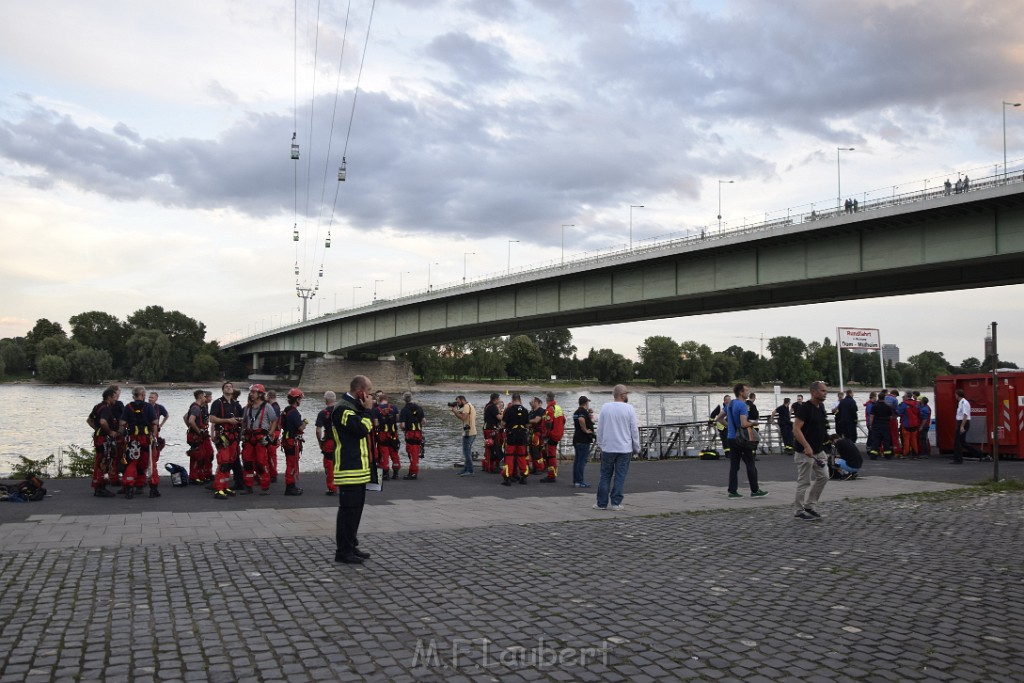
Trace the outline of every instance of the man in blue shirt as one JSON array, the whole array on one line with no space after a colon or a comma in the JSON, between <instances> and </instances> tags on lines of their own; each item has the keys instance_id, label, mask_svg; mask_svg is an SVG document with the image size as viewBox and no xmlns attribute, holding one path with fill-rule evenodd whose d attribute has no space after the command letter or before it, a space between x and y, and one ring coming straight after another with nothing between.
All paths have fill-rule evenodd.
<instances>
[{"instance_id":1,"label":"man in blue shirt","mask_svg":"<svg viewBox=\"0 0 1024 683\"><path fill-rule=\"evenodd\" d=\"M767 492L759 489L757 469L754 463L754 455L748 441L737 439L737 433L741 430L745 430L749 433L753 432L757 422L748 419L749 411L747 400L749 393L749 388L744 384L738 384L734 386L735 399L726 406L727 412L727 436L729 441L730 469L729 475L728 498L742 498L738 491L738 475L739 467L741 460L745 465L752 498L767 496Z\"/></svg>"}]
</instances>

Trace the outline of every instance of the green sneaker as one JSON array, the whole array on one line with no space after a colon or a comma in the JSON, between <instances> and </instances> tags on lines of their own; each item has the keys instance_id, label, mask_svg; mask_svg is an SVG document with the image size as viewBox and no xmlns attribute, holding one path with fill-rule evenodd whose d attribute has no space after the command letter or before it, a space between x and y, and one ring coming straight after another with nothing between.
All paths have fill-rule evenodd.
<instances>
[{"instance_id":1,"label":"green sneaker","mask_svg":"<svg viewBox=\"0 0 1024 683\"><path fill-rule=\"evenodd\" d=\"M751 494L751 497L755 498L764 497L768 495L768 492L759 489Z\"/></svg>"},{"instance_id":2,"label":"green sneaker","mask_svg":"<svg viewBox=\"0 0 1024 683\"><path fill-rule=\"evenodd\" d=\"M728 498L732 499L736 499L744 497L741 494L737 493L728 493Z\"/></svg>"}]
</instances>

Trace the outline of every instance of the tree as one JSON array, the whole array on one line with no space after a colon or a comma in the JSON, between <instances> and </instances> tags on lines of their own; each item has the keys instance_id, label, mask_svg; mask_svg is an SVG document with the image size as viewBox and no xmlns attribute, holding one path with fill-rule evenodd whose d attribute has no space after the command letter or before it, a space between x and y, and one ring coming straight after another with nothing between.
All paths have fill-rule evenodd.
<instances>
[{"instance_id":1,"label":"tree","mask_svg":"<svg viewBox=\"0 0 1024 683\"><path fill-rule=\"evenodd\" d=\"M66 382L70 376L70 370L68 362L62 357L55 355L45 355L40 356L36 364L39 377L45 382L54 383L59 383Z\"/></svg>"},{"instance_id":2,"label":"tree","mask_svg":"<svg viewBox=\"0 0 1024 683\"><path fill-rule=\"evenodd\" d=\"M686 341L679 344L680 366L680 373L682 378L696 384L702 384L706 381L710 371L713 353L710 347L695 341Z\"/></svg>"},{"instance_id":3,"label":"tree","mask_svg":"<svg viewBox=\"0 0 1024 683\"><path fill-rule=\"evenodd\" d=\"M482 339L473 340L467 343L467 353L462 360L465 372L468 376L482 379L502 378L506 376L506 367L508 363L508 358L505 353L505 341L499 336Z\"/></svg>"},{"instance_id":4,"label":"tree","mask_svg":"<svg viewBox=\"0 0 1024 683\"><path fill-rule=\"evenodd\" d=\"M0 376L3 376L5 374L6 366L2 355L0 355Z\"/></svg>"},{"instance_id":5,"label":"tree","mask_svg":"<svg viewBox=\"0 0 1024 683\"><path fill-rule=\"evenodd\" d=\"M132 375L144 382L150 382L162 380L167 375L168 366L172 353L171 341L164 333L154 329L140 329L129 338L126 344L127 357L130 364Z\"/></svg>"},{"instance_id":6,"label":"tree","mask_svg":"<svg viewBox=\"0 0 1024 683\"><path fill-rule=\"evenodd\" d=\"M568 328L554 328L547 330L527 335L534 341L542 356L544 364L553 374L562 375L567 361L577 351L577 347L572 344L572 334Z\"/></svg>"},{"instance_id":7,"label":"tree","mask_svg":"<svg viewBox=\"0 0 1024 683\"><path fill-rule=\"evenodd\" d=\"M47 337L39 341L36 345L36 353L37 357L49 355L54 355L66 358L76 348L75 344L62 335Z\"/></svg>"},{"instance_id":8,"label":"tree","mask_svg":"<svg viewBox=\"0 0 1024 683\"><path fill-rule=\"evenodd\" d=\"M68 355L68 361L71 379L84 384L94 384L113 375L113 367L110 353L106 351L83 346L79 346Z\"/></svg>"},{"instance_id":9,"label":"tree","mask_svg":"<svg viewBox=\"0 0 1024 683\"><path fill-rule=\"evenodd\" d=\"M125 360L125 341L129 335L127 326L114 316L100 311L89 311L72 316L69 320L72 335L71 339L85 346L107 351L110 355L114 366L120 368Z\"/></svg>"},{"instance_id":10,"label":"tree","mask_svg":"<svg viewBox=\"0 0 1024 683\"><path fill-rule=\"evenodd\" d=\"M435 384L441 381L445 376L446 364L435 347L423 347L400 354L411 363L414 373L419 374L424 384Z\"/></svg>"},{"instance_id":11,"label":"tree","mask_svg":"<svg viewBox=\"0 0 1024 683\"><path fill-rule=\"evenodd\" d=\"M637 351L641 364L641 373L646 377L650 378L658 385L670 385L675 381L680 369L680 347L675 341L666 336L652 336L647 338Z\"/></svg>"},{"instance_id":12,"label":"tree","mask_svg":"<svg viewBox=\"0 0 1024 683\"><path fill-rule=\"evenodd\" d=\"M597 351L591 349L587 359L590 370L596 379L603 384L616 384L630 381L633 377L633 364L625 357L609 349L601 349Z\"/></svg>"},{"instance_id":13,"label":"tree","mask_svg":"<svg viewBox=\"0 0 1024 683\"><path fill-rule=\"evenodd\" d=\"M768 349L772 356L771 360L775 377L788 386L800 386L811 381L812 367L804 355L807 349L806 344L800 339L790 336L780 336L769 339Z\"/></svg>"},{"instance_id":14,"label":"tree","mask_svg":"<svg viewBox=\"0 0 1024 683\"><path fill-rule=\"evenodd\" d=\"M723 352L715 352L712 357L712 362L709 380L719 386L728 386L735 383L734 380L739 376L740 364L740 360L733 356Z\"/></svg>"},{"instance_id":15,"label":"tree","mask_svg":"<svg viewBox=\"0 0 1024 683\"><path fill-rule=\"evenodd\" d=\"M190 379L193 373L192 366L192 359L202 349L205 339L206 329L204 324L178 311L165 311L161 306L149 306L132 314L127 320L127 326L131 331L154 330L162 332L170 341L170 353L166 362L167 368L165 373L171 380L183 380Z\"/></svg>"},{"instance_id":16,"label":"tree","mask_svg":"<svg viewBox=\"0 0 1024 683\"><path fill-rule=\"evenodd\" d=\"M17 338L13 339L7 339L0 341L0 356L5 364L6 372L11 373L16 373L23 372L29 368L27 355L25 349L25 343L23 338Z\"/></svg>"},{"instance_id":17,"label":"tree","mask_svg":"<svg viewBox=\"0 0 1024 683\"><path fill-rule=\"evenodd\" d=\"M219 368L219 363L213 356L205 352L201 352L194 357L192 365L193 371L193 379L200 380L213 379L218 376Z\"/></svg>"},{"instance_id":18,"label":"tree","mask_svg":"<svg viewBox=\"0 0 1024 683\"><path fill-rule=\"evenodd\" d=\"M36 349L36 345L44 339L55 336L67 339L66 335L60 324L52 322L45 318L37 319L36 325L25 336L26 349L28 358L33 367L38 367L35 363L38 355Z\"/></svg>"},{"instance_id":19,"label":"tree","mask_svg":"<svg viewBox=\"0 0 1024 683\"><path fill-rule=\"evenodd\" d=\"M950 374L951 369L942 352L924 351L908 358L908 363L918 371L914 382L905 371L902 379L907 386L915 386L923 384L932 385L937 375L946 375Z\"/></svg>"},{"instance_id":20,"label":"tree","mask_svg":"<svg viewBox=\"0 0 1024 683\"><path fill-rule=\"evenodd\" d=\"M530 337L526 335L519 335L509 339L504 346L508 361L506 367L509 376L526 379L538 377L544 370L544 359L539 349Z\"/></svg>"},{"instance_id":21,"label":"tree","mask_svg":"<svg viewBox=\"0 0 1024 683\"><path fill-rule=\"evenodd\" d=\"M975 357L967 357L961 363L958 372L960 374L970 374L982 372L982 367L981 360Z\"/></svg>"}]
</instances>

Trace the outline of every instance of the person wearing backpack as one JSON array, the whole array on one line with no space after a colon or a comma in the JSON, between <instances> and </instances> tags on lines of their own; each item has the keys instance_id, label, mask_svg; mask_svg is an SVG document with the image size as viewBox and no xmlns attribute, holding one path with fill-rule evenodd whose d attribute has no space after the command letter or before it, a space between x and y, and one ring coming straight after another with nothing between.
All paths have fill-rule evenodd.
<instances>
[{"instance_id":1,"label":"person wearing backpack","mask_svg":"<svg viewBox=\"0 0 1024 683\"><path fill-rule=\"evenodd\" d=\"M409 473L402 478L408 480L414 480L418 479L419 463L423 445L423 436L422 431L425 424L424 413L421 407L412 400L412 393L406 392L403 396L404 406L399 415L399 422L402 426L405 437L406 451L410 460Z\"/></svg>"},{"instance_id":2,"label":"person wearing backpack","mask_svg":"<svg viewBox=\"0 0 1024 683\"><path fill-rule=\"evenodd\" d=\"M279 421L282 438L281 442L285 457L285 495L295 496L302 495L303 490L297 486L299 463L304 438L303 434L308 421L303 419L298 409L304 397L303 392L298 388L293 388L288 392L287 399L288 405L284 410Z\"/></svg>"},{"instance_id":3,"label":"person wearing backpack","mask_svg":"<svg viewBox=\"0 0 1024 683\"><path fill-rule=\"evenodd\" d=\"M740 463L744 462L752 497L757 498L768 496L767 492L760 489L758 483L758 475L754 459L754 454L749 435L755 433L756 421L748 420L749 412L747 402L749 387L741 383L734 386L735 399L727 404L727 427L728 431L730 466L728 490L728 497L733 499L743 497L738 492L738 475Z\"/></svg>"},{"instance_id":4,"label":"person wearing backpack","mask_svg":"<svg viewBox=\"0 0 1024 683\"><path fill-rule=\"evenodd\" d=\"M150 463L150 453L157 430L158 419L157 414L152 405L146 401L146 391L144 387L137 387L132 391L133 401L125 407L120 420L120 429L127 437L127 447L122 458L123 471L122 475L125 491L125 498L130 499L134 497L137 488L143 489L147 481L148 468ZM151 485L151 497L160 496L157 487Z\"/></svg>"},{"instance_id":5,"label":"person wearing backpack","mask_svg":"<svg viewBox=\"0 0 1024 683\"><path fill-rule=\"evenodd\" d=\"M206 404L206 395L204 390L198 388L194 393L194 401L183 418L187 427L186 441L189 446L189 481L193 484L204 484L209 477L208 472L212 473L213 448L211 443L206 414L203 408Z\"/></svg>"}]
</instances>

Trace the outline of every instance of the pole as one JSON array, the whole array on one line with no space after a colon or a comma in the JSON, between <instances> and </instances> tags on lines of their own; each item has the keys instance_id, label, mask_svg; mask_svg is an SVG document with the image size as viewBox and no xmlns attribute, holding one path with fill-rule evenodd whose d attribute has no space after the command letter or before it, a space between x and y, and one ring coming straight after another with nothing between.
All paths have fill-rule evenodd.
<instances>
[{"instance_id":1,"label":"pole","mask_svg":"<svg viewBox=\"0 0 1024 683\"><path fill-rule=\"evenodd\" d=\"M840 391L844 391L843 370L842 366L840 332L838 327L836 330L836 340L837 356L839 376Z\"/></svg>"},{"instance_id":2,"label":"pole","mask_svg":"<svg viewBox=\"0 0 1024 683\"><path fill-rule=\"evenodd\" d=\"M644 205L630 205L629 214L629 251L632 252L632 216L634 208L644 208Z\"/></svg>"},{"instance_id":3,"label":"pole","mask_svg":"<svg viewBox=\"0 0 1024 683\"><path fill-rule=\"evenodd\" d=\"M467 276L467 256L476 254L473 252L464 252L464 265L463 284L467 283L466 282Z\"/></svg>"},{"instance_id":4,"label":"pole","mask_svg":"<svg viewBox=\"0 0 1024 683\"><path fill-rule=\"evenodd\" d=\"M566 227L575 227L575 224L561 224L561 263L564 264L564 231Z\"/></svg>"},{"instance_id":5,"label":"pole","mask_svg":"<svg viewBox=\"0 0 1024 683\"><path fill-rule=\"evenodd\" d=\"M883 354L882 343L879 334L879 347L878 351L879 355L881 372L881 388L884 390L886 386L885 377L885 366Z\"/></svg>"},{"instance_id":6,"label":"pole","mask_svg":"<svg viewBox=\"0 0 1024 683\"><path fill-rule=\"evenodd\" d=\"M991 339L993 400L992 439L993 477L993 482L999 482L999 429L998 425L1001 414L998 391L998 363L997 340L997 322L991 322Z\"/></svg>"}]
</instances>

